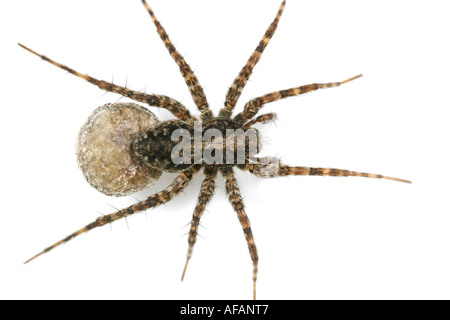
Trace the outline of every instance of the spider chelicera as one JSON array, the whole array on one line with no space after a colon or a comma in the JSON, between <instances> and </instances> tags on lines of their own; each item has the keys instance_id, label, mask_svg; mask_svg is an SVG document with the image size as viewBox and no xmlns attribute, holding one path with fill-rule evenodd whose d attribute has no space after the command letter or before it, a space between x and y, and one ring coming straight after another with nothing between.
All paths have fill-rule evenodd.
<instances>
[{"instance_id":1,"label":"spider chelicera","mask_svg":"<svg viewBox=\"0 0 450 320\"><path fill-rule=\"evenodd\" d=\"M142 102L154 107L164 108L171 112L177 119L158 123L138 135L132 142L128 149L138 163L149 167L157 173L156 180L162 171L177 172L177 176L167 188L131 206L101 217L42 251L25 262L26 263L85 232L145 210L168 202L183 191L198 171L203 168L204 178L196 207L192 218L188 240L189 245L186 262L182 275L183 280L197 238L199 223L206 206L214 194L216 177L219 171L226 181L225 188L228 197L243 229L253 264L253 298L256 299L256 283L258 271L258 255L249 220L245 211L242 197L234 173L234 166L260 177L273 177L305 175L332 176L354 176L387 179L407 183L411 181L379 175L339 169L325 168L297 167L284 165L277 161L254 157L246 153L243 163L231 163L222 158L214 162L190 162L179 165L174 164L170 156L176 142L166 137L179 128L190 132L194 132L194 123L198 119L191 115L187 108L175 99L162 95L148 94L136 91L85 75L35 52L21 44L18 45L48 62L97 86L103 90L116 93L138 102ZM359 75L340 82L316 83L270 93L251 100L245 104L243 111L232 117L233 110L254 68L274 33L287 1L282 2L278 12L256 49L252 54L227 92L224 106L216 118L210 109L203 89L193 71L171 42L165 30L157 19L145 0L141 0L156 26L158 33L172 57L178 65L196 105L201 114L201 133L211 129L221 132L224 137L227 130L247 130L257 123L266 123L275 120L275 113L268 113L255 117L262 107L268 103L320 89L336 87L361 77ZM248 151L250 144L246 139L244 149ZM222 145L224 150L230 147L225 140Z\"/></svg>"}]
</instances>

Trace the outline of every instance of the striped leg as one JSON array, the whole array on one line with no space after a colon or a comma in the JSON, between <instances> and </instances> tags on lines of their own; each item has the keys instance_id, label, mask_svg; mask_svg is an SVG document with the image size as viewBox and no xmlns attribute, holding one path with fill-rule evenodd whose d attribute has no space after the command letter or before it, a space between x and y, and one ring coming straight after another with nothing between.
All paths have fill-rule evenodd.
<instances>
[{"instance_id":1,"label":"striped leg","mask_svg":"<svg viewBox=\"0 0 450 320\"><path fill-rule=\"evenodd\" d=\"M100 227L115 221L147 209L152 208L165 203L171 200L183 191L191 180L196 170L196 169L187 171L180 173L170 185L164 190L153 195L152 195L145 200L111 214L105 215L98 218L93 222L64 238L26 261L25 263L28 263L41 255L67 242L80 235L98 227Z\"/></svg>"},{"instance_id":2,"label":"striped leg","mask_svg":"<svg viewBox=\"0 0 450 320\"><path fill-rule=\"evenodd\" d=\"M284 0L281 5L277 14L274 20L267 30L263 38L237 77L234 81L232 85L229 89L225 101L225 107L220 110L220 115L225 117L230 118L233 110L240 96L243 89L252 73L253 69L260 59L262 54L273 35L278 25L278 23L285 7L286 1Z\"/></svg>"},{"instance_id":3,"label":"striped leg","mask_svg":"<svg viewBox=\"0 0 450 320\"><path fill-rule=\"evenodd\" d=\"M256 299L256 284L258 269L258 255L252 232L250 225L250 222L244 209L244 205L242 197L240 193L239 187L235 178L234 173L232 168L225 168L220 170L221 171L226 180L226 191L228 198L237 214L238 214L238 218L243 229L250 253L253 264L253 299Z\"/></svg>"},{"instance_id":4,"label":"striped leg","mask_svg":"<svg viewBox=\"0 0 450 320\"><path fill-rule=\"evenodd\" d=\"M19 46L34 54L44 60L62 69L95 85L101 89L109 92L113 92L132 99L136 101L146 103L151 106L164 108L171 112L177 118L184 121L190 120L192 117L189 112L181 103L174 99L163 95L152 95L135 91L101 80L92 77L81 73L50 59L47 57L38 53L19 43Z\"/></svg>"},{"instance_id":5,"label":"striped leg","mask_svg":"<svg viewBox=\"0 0 450 320\"><path fill-rule=\"evenodd\" d=\"M311 84L289 89L270 93L257 98L253 99L246 103L244 107L244 111L238 114L235 118L239 123L243 123L253 118L257 113L265 104L289 97L295 96L317 90L327 88L336 87L354 80L361 77L362 75L356 76L341 82L321 83L317 83Z\"/></svg>"},{"instance_id":6,"label":"striped leg","mask_svg":"<svg viewBox=\"0 0 450 320\"><path fill-rule=\"evenodd\" d=\"M340 169L330 168L294 167L283 165L274 159L267 160L267 159L258 159L259 162L250 164L248 167L249 171L257 176L262 177L298 176L312 175L321 176L332 176L347 177L352 176L383 179L406 183L411 183L411 181L402 179L385 176L377 174L366 173Z\"/></svg>"},{"instance_id":7,"label":"striped leg","mask_svg":"<svg viewBox=\"0 0 450 320\"><path fill-rule=\"evenodd\" d=\"M209 202L213 195L215 188L215 180L217 173L217 169L211 168L206 167L204 172L206 176L202 184L201 189L196 208L195 208L191 224L188 241L189 245L186 261L182 276L181 281L183 281L189 261L192 255L193 250L196 240L198 232L198 228L200 221L202 215L208 202Z\"/></svg>"},{"instance_id":8,"label":"striped leg","mask_svg":"<svg viewBox=\"0 0 450 320\"><path fill-rule=\"evenodd\" d=\"M262 123L264 124L276 120L276 114L274 113L266 113L268 114L264 114L248 122L244 125L244 129L248 129L249 128L257 123Z\"/></svg>"},{"instance_id":9,"label":"striped leg","mask_svg":"<svg viewBox=\"0 0 450 320\"><path fill-rule=\"evenodd\" d=\"M202 113L202 119L212 118L212 114L209 108L209 106L205 95L203 89L194 73L190 67L186 62L182 56L176 49L169 38L169 37L165 30L157 19L153 12L145 0L141 0L150 15L157 29L157 31L169 52L172 57L178 65L182 75L188 87L194 101L198 108Z\"/></svg>"}]
</instances>

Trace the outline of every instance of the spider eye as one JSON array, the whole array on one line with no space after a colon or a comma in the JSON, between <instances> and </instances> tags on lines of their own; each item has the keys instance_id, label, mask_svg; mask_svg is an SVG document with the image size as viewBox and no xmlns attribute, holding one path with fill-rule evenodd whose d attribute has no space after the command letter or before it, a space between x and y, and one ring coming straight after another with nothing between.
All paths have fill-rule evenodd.
<instances>
[{"instance_id":1,"label":"spider eye","mask_svg":"<svg viewBox=\"0 0 450 320\"><path fill-rule=\"evenodd\" d=\"M89 184L104 194L112 196L125 196L144 189L156 182L161 175L161 171L147 166L131 151L131 144L142 132L160 123L153 113L147 109L134 103L117 103L113 104L106 104L96 109L90 116L79 132L76 149L78 164Z\"/></svg>"}]
</instances>

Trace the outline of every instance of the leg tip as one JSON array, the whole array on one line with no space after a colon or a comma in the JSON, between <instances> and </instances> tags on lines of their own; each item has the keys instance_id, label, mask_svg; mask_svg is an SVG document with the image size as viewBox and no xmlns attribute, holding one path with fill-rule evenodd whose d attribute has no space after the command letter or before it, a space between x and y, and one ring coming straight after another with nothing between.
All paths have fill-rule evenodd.
<instances>
[{"instance_id":1,"label":"leg tip","mask_svg":"<svg viewBox=\"0 0 450 320\"><path fill-rule=\"evenodd\" d=\"M358 75L353 77L341 82L341 84L344 84L352 81L362 77L364 75L360 74Z\"/></svg>"}]
</instances>

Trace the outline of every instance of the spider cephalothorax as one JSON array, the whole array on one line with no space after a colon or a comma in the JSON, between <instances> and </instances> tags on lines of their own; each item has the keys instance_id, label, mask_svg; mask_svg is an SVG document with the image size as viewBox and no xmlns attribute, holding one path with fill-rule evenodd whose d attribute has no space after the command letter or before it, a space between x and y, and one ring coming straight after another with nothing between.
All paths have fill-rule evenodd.
<instances>
[{"instance_id":1,"label":"spider cephalothorax","mask_svg":"<svg viewBox=\"0 0 450 320\"><path fill-rule=\"evenodd\" d=\"M275 114L269 113L255 117L265 104L289 97L324 88L335 87L361 77L361 75L339 82L310 84L270 93L251 100L245 104L243 111L232 118L233 110L254 68L274 33L287 1L283 1L275 18L267 30L263 38L227 92L224 106L217 117L213 115L199 81L187 63L174 47L165 31L146 2L142 0L156 27L159 34L170 54L179 67L195 103L201 114L198 120L181 103L167 96L142 93L82 74L64 65L58 63L20 44L25 49L46 61L75 75L97 86L101 89L121 95L154 107L165 108L178 119L161 122L132 104L116 104L104 106L95 111L80 132L78 156L80 166L89 182L99 190L107 194L118 196L135 192L156 181L162 171L177 172L177 176L167 188L131 206L103 216L44 250L30 259L26 263L81 234L114 221L170 201L186 188L194 175L202 168L205 176L192 219L188 240L189 245L186 262L182 276L183 280L196 240L200 219L215 190L215 179L219 171L226 181L225 187L228 198L237 214L247 242L253 264L253 298L256 298L256 282L258 270L258 255L251 228L237 182L234 176L234 166L261 177L274 177L296 175L351 176L380 178L409 183L411 181L378 175L338 169L287 166L272 158L259 158L254 155L258 152L259 141L258 132L251 127L257 123L266 123L275 119ZM117 134L120 147L114 145L109 150L117 151L114 155L102 153L102 148L106 143L100 138L112 136L110 130L104 137L101 133L105 124L93 124L101 112L111 112L131 119L127 126L119 128L114 121L107 121L114 131L123 130L127 134ZM96 147L92 147L89 131L99 129L92 135L97 142ZM103 177L125 172L119 178ZM112 182L123 179L123 183L118 187ZM115 168L122 159L122 155L126 158L123 165ZM133 112L144 113L143 120ZM108 159L100 163L97 161L99 157ZM108 114L107 119L115 119ZM184 145L179 145L184 138ZM134 130L136 125L140 130ZM104 171L105 165L109 170Z\"/></svg>"},{"instance_id":2,"label":"spider cephalothorax","mask_svg":"<svg viewBox=\"0 0 450 320\"><path fill-rule=\"evenodd\" d=\"M192 123L188 123L180 120L173 120L165 121L145 131L132 142L130 151L150 167L169 172L184 172L196 164L221 168L231 167L237 165L246 165L259 150L259 142L258 131L253 128L246 128L233 119L218 117Z\"/></svg>"}]
</instances>

